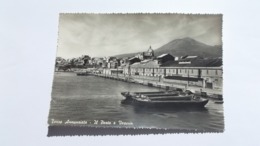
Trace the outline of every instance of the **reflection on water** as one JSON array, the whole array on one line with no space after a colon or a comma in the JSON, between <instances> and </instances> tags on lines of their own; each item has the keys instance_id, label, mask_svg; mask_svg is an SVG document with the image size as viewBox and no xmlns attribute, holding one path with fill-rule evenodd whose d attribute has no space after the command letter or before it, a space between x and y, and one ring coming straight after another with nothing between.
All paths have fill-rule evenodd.
<instances>
[{"instance_id":1,"label":"reflection on water","mask_svg":"<svg viewBox=\"0 0 260 146\"><path fill-rule=\"evenodd\" d=\"M51 119L56 119L65 121L69 119L72 120L101 120L116 121L120 120L125 121L132 122L134 127L164 128L183 129L196 129L214 131L223 131L224 127L223 104L215 104L210 101L204 109L174 109L142 108L138 108L131 105L125 105L120 103L124 98L120 93L124 91L158 91L163 89L144 86L142 85L107 79L93 76L77 76L73 73L56 73L54 78L52 96L51 107L49 115L49 124L51 124Z\"/></svg>"}]
</instances>

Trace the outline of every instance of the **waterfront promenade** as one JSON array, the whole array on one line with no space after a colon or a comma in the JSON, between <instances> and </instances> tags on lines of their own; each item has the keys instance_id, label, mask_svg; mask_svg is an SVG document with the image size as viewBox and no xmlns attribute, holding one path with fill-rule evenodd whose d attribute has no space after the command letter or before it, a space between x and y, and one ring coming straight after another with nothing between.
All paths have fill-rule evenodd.
<instances>
[{"instance_id":1,"label":"waterfront promenade","mask_svg":"<svg viewBox=\"0 0 260 146\"><path fill-rule=\"evenodd\" d=\"M214 89L204 88L197 86L190 86L186 84L175 82L170 82L166 79L158 77L147 76L131 75L131 76L123 74L93 74L96 76L117 80L139 84L141 84L147 86L151 86L160 88L168 90L175 90L179 88L180 89L184 90L188 90L199 93L202 92L206 92L208 96L209 95L215 94L222 95L222 90L220 89Z\"/></svg>"}]
</instances>

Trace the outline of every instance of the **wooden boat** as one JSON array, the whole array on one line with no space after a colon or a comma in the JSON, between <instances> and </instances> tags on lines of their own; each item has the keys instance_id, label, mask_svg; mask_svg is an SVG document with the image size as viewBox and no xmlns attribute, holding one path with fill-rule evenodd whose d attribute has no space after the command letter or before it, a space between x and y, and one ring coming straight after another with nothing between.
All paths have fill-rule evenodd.
<instances>
[{"instance_id":1,"label":"wooden boat","mask_svg":"<svg viewBox=\"0 0 260 146\"><path fill-rule=\"evenodd\" d=\"M135 105L141 106L144 107L161 107L184 108L202 108L208 103L208 99L204 99L199 97L195 97L190 95L186 96L174 96L164 97L150 98L146 96L140 97L134 96L136 97L132 97L133 99L132 103Z\"/></svg>"},{"instance_id":2,"label":"wooden boat","mask_svg":"<svg viewBox=\"0 0 260 146\"><path fill-rule=\"evenodd\" d=\"M149 97L162 96L174 96L178 95L178 92L172 91L158 91L154 92L121 92L121 96L122 94L125 98L126 96L126 100L132 100L132 97L135 96L140 95L144 95Z\"/></svg>"},{"instance_id":3,"label":"wooden boat","mask_svg":"<svg viewBox=\"0 0 260 146\"><path fill-rule=\"evenodd\" d=\"M180 95L162 96L161 95L155 96L150 96L150 97L143 94L132 94L128 92L125 97L127 98L120 103L127 104L125 103L136 105L134 106L143 107L151 107L170 108L203 108L208 103L208 99L204 99L198 96L190 95Z\"/></svg>"},{"instance_id":4,"label":"wooden boat","mask_svg":"<svg viewBox=\"0 0 260 146\"><path fill-rule=\"evenodd\" d=\"M82 69L74 71L75 72L77 76L88 76L94 74L92 73L94 72L89 69Z\"/></svg>"},{"instance_id":5,"label":"wooden boat","mask_svg":"<svg viewBox=\"0 0 260 146\"><path fill-rule=\"evenodd\" d=\"M77 76L89 76L91 74L85 73L77 73Z\"/></svg>"},{"instance_id":6,"label":"wooden boat","mask_svg":"<svg viewBox=\"0 0 260 146\"><path fill-rule=\"evenodd\" d=\"M85 72L76 72L77 76L87 76L92 75L92 73L87 71L83 71Z\"/></svg>"}]
</instances>

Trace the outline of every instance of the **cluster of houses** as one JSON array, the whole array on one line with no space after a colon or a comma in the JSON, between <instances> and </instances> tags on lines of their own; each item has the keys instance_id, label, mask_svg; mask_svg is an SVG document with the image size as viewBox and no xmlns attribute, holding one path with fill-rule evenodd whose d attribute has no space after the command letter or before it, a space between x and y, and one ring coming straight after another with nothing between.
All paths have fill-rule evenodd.
<instances>
[{"instance_id":1,"label":"cluster of houses","mask_svg":"<svg viewBox=\"0 0 260 146\"><path fill-rule=\"evenodd\" d=\"M65 59L61 57L56 57L56 66L60 66L69 65L72 67L81 67L88 66L89 64L90 59L91 61L91 57L87 55L83 55L77 58Z\"/></svg>"},{"instance_id":2,"label":"cluster of houses","mask_svg":"<svg viewBox=\"0 0 260 146\"><path fill-rule=\"evenodd\" d=\"M97 69L95 73L100 73L108 75L123 75L127 77L131 76L142 77L152 77L162 79L166 82L175 83L185 84L202 87L203 88L218 89L222 89L222 58L204 58L197 56L183 56L177 57L170 54L162 54L158 56L155 56L154 51L151 47L145 52L139 53L132 57L126 57L121 59L114 57L99 57L91 58L86 55L74 60L74 64L92 67Z\"/></svg>"}]
</instances>

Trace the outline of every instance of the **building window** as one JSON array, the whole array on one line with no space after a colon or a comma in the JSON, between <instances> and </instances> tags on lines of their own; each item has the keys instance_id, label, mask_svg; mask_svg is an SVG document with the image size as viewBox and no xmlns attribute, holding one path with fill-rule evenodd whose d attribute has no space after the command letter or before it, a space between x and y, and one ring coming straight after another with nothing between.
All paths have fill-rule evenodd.
<instances>
[{"instance_id":1,"label":"building window","mask_svg":"<svg viewBox=\"0 0 260 146\"><path fill-rule=\"evenodd\" d=\"M216 75L218 75L218 70L216 70Z\"/></svg>"},{"instance_id":2,"label":"building window","mask_svg":"<svg viewBox=\"0 0 260 146\"><path fill-rule=\"evenodd\" d=\"M209 74L209 70L206 70L206 73Z\"/></svg>"},{"instance_id":3,"label":"building window","mask_svg":"<svg viewBox=\"0 0 260 146\"><path fill-rule=\"evenodd\" d=\"M191 71L192 75L193 73L193 68Z\"/></svg>"}]
</instances>

